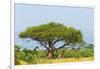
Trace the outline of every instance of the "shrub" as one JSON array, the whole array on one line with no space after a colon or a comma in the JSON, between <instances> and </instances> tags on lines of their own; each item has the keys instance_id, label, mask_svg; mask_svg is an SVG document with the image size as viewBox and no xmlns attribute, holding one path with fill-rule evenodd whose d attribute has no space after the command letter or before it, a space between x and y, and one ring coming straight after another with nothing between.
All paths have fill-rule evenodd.
<instances>
[{"instance_id":1,"label":"shrub","mask_svg":"<svg viewBox=\"0 0 100 69\"><path fill-rule=\"evenodd\" d=\"M94 51L91 49L85 49L80 51L82 57L90 57L94 55Z\"/></svg>"},{"instance_id":2,"label":"shrub","mask_svg":"<svg viewBox=\"0 0 100 69\"><path fill-rule=\"evenodd\" d=\"M64 58L73 58L86 57L92 57L94 54L92 49L81 49L79 50L66 50L64 54Z\"/></svg>"},{"instance_id":3,"label":"shrub","mask_svg":"<svg viewBox=\"0 0 100 69\"><path fill-rule=\"evenodd\" d=\"M25 61L29 63L30 64L36 64L37 63L36 59L37 61L37 57L34 53L34 55L30 53L28 53L26 57L25 55Z\"/></svg>"}]
</instances>

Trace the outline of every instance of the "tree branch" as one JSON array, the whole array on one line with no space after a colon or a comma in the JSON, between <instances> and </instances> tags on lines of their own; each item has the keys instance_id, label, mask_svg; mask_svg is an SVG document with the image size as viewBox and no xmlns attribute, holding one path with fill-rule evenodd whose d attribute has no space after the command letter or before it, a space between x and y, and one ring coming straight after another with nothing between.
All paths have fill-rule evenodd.
<instances>
[{"instance_id":1,"label":"tree branch","mask_svg":"<svg viewBox=\"0 0 100 69\"><path fill-rule=\"evenodd\" d=\"M45 45L47 44L40 41L41 46L45 47L48 51L50 49Z\"/></svg>"},{"instance_id":2,"label":"tree branch","mask_svg":"<svg viewBox=\"0 0 100 69\"><path fill-rule=\"evenodd\" d=\"M46 46L44 44L43 47L44 47L48 50L50 49Z\"/></svg>"},{"instance_id":3,"label":"tree branch","mask_svg":"<svg viewBox=\"0 0 100 69\"><path fill-rule=\"evenodd\" d=\"M65 44L57 48L58 49L60 49L66 46L67 45L69 45L69 43L65 43Z\"/></svg>"},{"instance_id":4,"label":"tree branch","mask_svg":"<svg viewBox=\"0 0 100 69\"><path fill-rule=\"evenodd\" d=\"M34 50L35 52L38 48L38 46L34 48Z\"/></svg>"},{"instance_id":5,"label":"tree branch","mask_svg":"<svg viewBox=\"0 0 100 69\"><path fill-rule=\"evenodd\" d=\"M52 43L54 44L64 39L57 39Z\"/></svg>"}]
</instances>

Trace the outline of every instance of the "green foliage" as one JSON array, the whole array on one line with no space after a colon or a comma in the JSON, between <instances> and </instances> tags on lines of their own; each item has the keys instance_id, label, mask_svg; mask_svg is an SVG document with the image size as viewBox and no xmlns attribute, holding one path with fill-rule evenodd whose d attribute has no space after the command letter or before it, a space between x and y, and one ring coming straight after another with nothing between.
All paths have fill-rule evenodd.
<instances>
[{"instance_id":1,"label":"green foliage","mask_svg":"<svg viewBox=\"0 0 100 69\"><path fill-rule=\"evenodd\" d=\"M22 53L20 51L21 47L19 45L15 45L14 48L15 55L14 53L15 60L15 64L19 64L18 59L19 61L22 57Z\"/></svg>"},{"instance_id":2,"label":"green foliage","mask_svg":"<svg viewBox=\"0 0 100 69\"><path fill-rule=\"evenodd\" d=\"M38 42L43 41L41 42L45 41L43 42L49 41L53 41L57 39L59 40L60 38L62 42L63 39L63 41L71 43L76 43L84 41L83 40L82 34L80 30L75 29L71 27L68 27L62 24L53 22L51 22L47 24L44 24L37 26L30 27L28 28L24 31L19 34L19 37L22 38L29 38L33 40L40 41Z\"/></svg>"},{"instance_id":3,"label":"green foliage","mask_svg":"<svg viewBox=\"0 0 100 69\"><path fill-rule=\"evenodd\" d=\"M39 50L38 53L38 57L43 58L47 58L47 51L45 50Z\"/></svg>"},{"instance_id":4,"label":"green foliage","mask_svg":"<svg viewBox=\"0 0 100 69\"><path fill-rule=\"evenodd\" d=\"M21 47L17 45L15 45L15 64L21 64L17 61L21 60L25 61L29 64L35 64L40 60L38 59L44 58L48 58L48 56L49 53L51 53L51 56L49 56L50 58L54 57L52 58L59 58L60 53L63 59L64 58L73 58L86 57L90 57L94 55L93 49L93 45L91 44L87 45L87 43L83 41L83 37L81 31L77 29L70 27L68 27L60 23L51 22L47 24L42 24L38 26L33 26L28 28L24 31L19 34L19 37L22 38L29 38L31 39L39 42L41 46L45 47L47 49L45 50L32 50L25 48L21 50ZM60 41L64 42L64 45L57 47L56 48L56 43L60 42ZM65 49L63 48L67 45L73 47L73 51L72 49ZM79 49L74 49L75 44L76 45L79 44Z\"/></svg>"},{"instance_id":5,"label":"green foliage","mask_svg":"<svg viewBox=\"0 0 100 69\"><path fill-rule=\"evenodd\" d=\"M93 51L94 53L93 49L82 49L78 50L66 50L64 56L66 58L73 58L86 57L90 57L94 56L94 55Z\"/></svg>"},{"instance_id":6,"label":"green foliage","mask_svg":"<svg viewBox=\"0 0 100 69\"><path fill-rule=\"evenodd\" d=\"M51 22L47 24L42 24L38 26L35 26L27 28L27 29L19 34L19 37L22 38L30 38L31 39L39 42L41 46L45 47L47 50L48 51L48 58L50 58L54 57L53 54L54 53L56 49L59 49L65 47L67 45L68 45L72 46L70 45L75 44L83 42L83 37L81 31L73 28L72 27L68 27L62 24L53 22ZM56 45L54 45L60 41L63 41L64 43L64 45L60 46L57 48L56 47ZM51 55L49 55L50 54L51 52Z\"/></svg>"},{"instance_id":7,"label":"green foliage","mask_svg":"<svg viewBox=\"0 0 100 69\"><path fill-rule=\"evenodd\" d=\"M92 44L87 44L87 43L83 41L83 36L80 30L70 27L68 27L60 23L50 22L47 24L42 24L38 26L33 26L28 28L24 31L19 34L19 37L22 38L29 38L31 39L39 42L41 46L45 47L47 49L45 50L31 50L26 48L22 49L19 45L15 45L14 47L15 55L14 54L15 58L15 64L18 65L22 63L18 62L21 60L27 62L29 64L35 64L39 62L37 61L42 61L39 59L44 58L48 59L48 54L51 53L51 58L53 55L53 58L51 59L58 58L59 58L60 54L62 57L60 58L75 58L86 57L90 57L94 56L94 51L93 49L94 45ZM56 43L60 42L60 41L64 42L64 45L57 47L56 48ZM71 49L63 48L67 45L73 47L73 49ZM74 46L77 46L75 45L80 45L78 46L79 48L79 49L77 48L76 50ZM51 63L51 62L52 61L48 62ZM45 61L44 59L43 61Z\"/></svg>"},{"instance_id":8,"label":"green foliage","mask_svg":"<svg viewBox=\"0 0 100 69\"><path fill-rule=\"evenodd\" d=\"M40 60L42 63L41 59L43 58L47 59L47 57L48 51L46 50L36 50L36 51L29 49L26 48L22 49L21 46L17 45L14 46L15 50L14 48L15 52L15 55L14 53L15 59L15 63L16 65L20 65L22 63L18 62L21 60L27 62L27 64L37 64ZM54 55L53 59L59 58L59 54L63 54L63 57L61 58L76 58L89 57L93 57L94 55L94 51L93 46L95 45L91 44L88 44L86 47L78 49L71 49L63 48L59 49L53 53L53 57ZM92 49L91 47L92 45ZM44 59L43 61L45 61Z\"/></svg>"},{"instance_id":9,"label":"green foliage","mask_svg":"<svg viewBox=\"0 0 100 69\"><path fill-rule=\"evenodd\" d=\"M89 44L86 48L90 49L94 49L94 45L93 44Z\"/></svg>"},{"instance_id":10,"label":"green foliage","mask_svg":"<svg viewBox=\"0 0 100 69\"><path fill-rule=\"evenodd\" d=\"M14 53L15 59L15 65L20 65L22 63L18 62L21 60L27 62L29 64L36 64L38 59L41 58L46 58L47 56L47 51L43 50L35 51L25 48L21 50L21 47L18 45L16 45L14 46L15 50L14 48L15 51L15 55Z\"/></svg>"},{"instance_id":11,"label":"green foliage","mask_svg":"<svg viewBox=\"0 0 100 69\"><path fill-rule=\"evenodd\" d=\"M94 50L92 49L85 49L80 51L82 57L89 57L94 56Z\"/></svg>"},{"instance_id":12,"label":"green foliage","mask_svg":"<svg viewBox=\"0 0 100 69\"><path fill-rule=\"evenodd\" d=\"M22 46L17 45L16 44L14 48L16 52L17 51L20 51L21 47Z\"/></svg>"},{"instance_id":13,"label":"green foliage","mask_svg":"<svg viewBox=\"0 0 100 69\"><path fill-rule=\"evenodd\" d=\"M29 63L27 64L36 64L37 61L36 60L37 56L35 54L27 53L25 57L25 60L23 60Z\"/></svg>"},{"instance_id":14,"label":"green foliage","mask_svg":"<svg viewBox=\"0 0 100 69\"><path fill-rule=\"evenodd\" d=\"M80 55L79 50L66 50L64 54L64 57L67 58L76 58L80 57Z\"/></svg>"},{"instance_id":15,"label":"green foliage","mask_svg":"<svg viewBox=\"0 0 100 69\"><path fill-rule=\"evenodd\" d=\"M17 46L17 48L15 44L15 49L16 47L17 49L18 50L14 49L16 50L15 53L15 63L16 65L20 65L20 61L19 63L20 60L27 62L29 64L37 64L40 60L41 62L42 57L43 58L47 59L47 50L39 50L35 51L25 48L23 50L19 50L21 49L20 46ZM64 49L59 49L58 52L54 52L54 56L55 60L57 58L59 58L59 54L63 53L63 57L64 56L63 58L77 58L88 57L93 57L94 55L94 50L92 49L87 48L83 49L76 50L78 49L74 50L70 49L66 49L62 48Z\"/></svg>"}]
</instances>

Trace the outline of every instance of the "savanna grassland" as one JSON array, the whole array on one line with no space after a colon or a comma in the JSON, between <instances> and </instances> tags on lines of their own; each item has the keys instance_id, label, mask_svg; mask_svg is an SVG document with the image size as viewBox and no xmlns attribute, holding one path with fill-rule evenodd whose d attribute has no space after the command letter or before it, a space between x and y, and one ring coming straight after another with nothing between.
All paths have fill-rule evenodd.
<instances>
[{"instance_id":1,"label":"savanna grassland","mask_svg":"<svg viewBox=\"0 0 100 69\"><path fill-rule=\"evenodd\" d=\"M38 26L35 26L29 27L25 30L21 32L20 31L19 38L23 39L27 39L28 38L32 40L30 41L37 41L40 46L36 46L33 44L34 45L34 49L33 49L22 48L22 46L15 44L14 49L15 53L14 57L15 55L15 65L32 64L40 64L55 63L72 62L88 61L92 61L94 56L94 44L86 43L88 42L84 41L84 37L81 31L81 30L73 28L74 27L68 27L62 24L63 23L50 22L46 24L42 24ZM40 47L43 47L43 49L40 49ZM62 42L60 45L59 42Z\"/></svg>"},{"instance_id":2,"label":"savanna grassland","mask_svg":"<svg viewBox=\"0 0 100 69\"><path fill-rule=\"evenodd\" d=\"M94 59L94 52L92 48L90 47L88 47L84 49L85 48L78 50L66 49L62 49L58 51L60 52L55 52L54 57L54 58L49 59L51 58L47 58L47 51L45 50L38 50L36 51L28 49L24 48L26 49L21 50L21 47L17 45L15 45L15 63L16 65L20 65L35 64L45 64L49 63L50 64L55 63L59 63L74 62L89 61L93 61ZM64 51L62 55L63 56L60 56L62 52L63 51Z\"/></svg>"}]
</instances>

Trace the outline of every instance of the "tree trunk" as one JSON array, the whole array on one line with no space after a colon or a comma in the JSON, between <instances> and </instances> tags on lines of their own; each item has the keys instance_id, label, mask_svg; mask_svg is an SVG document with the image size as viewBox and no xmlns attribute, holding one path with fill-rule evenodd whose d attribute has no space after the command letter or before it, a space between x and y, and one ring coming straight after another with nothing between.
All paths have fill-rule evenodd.
<instances>
[{"instance_id":1,"label":"tree trunk","mask_svg":"<svg viewBox=\"0 0 100 69\"><path fill-rule=\"evenodd\" d=\"M49 52L48 50L48 58L53 58L53 52Z\"/></svg>"},{"instance_id":2,"label":"tree trunk","mask_svg":"<svg viewBox=\"0 0 100 69\"><path fill-rule=\"evenodd\" d=\"M49 41L48 43L49 47L48 52L48 58L53 58L54 57L53 52L54 54L52 42Z\"/></svg>"}]
</instances>

